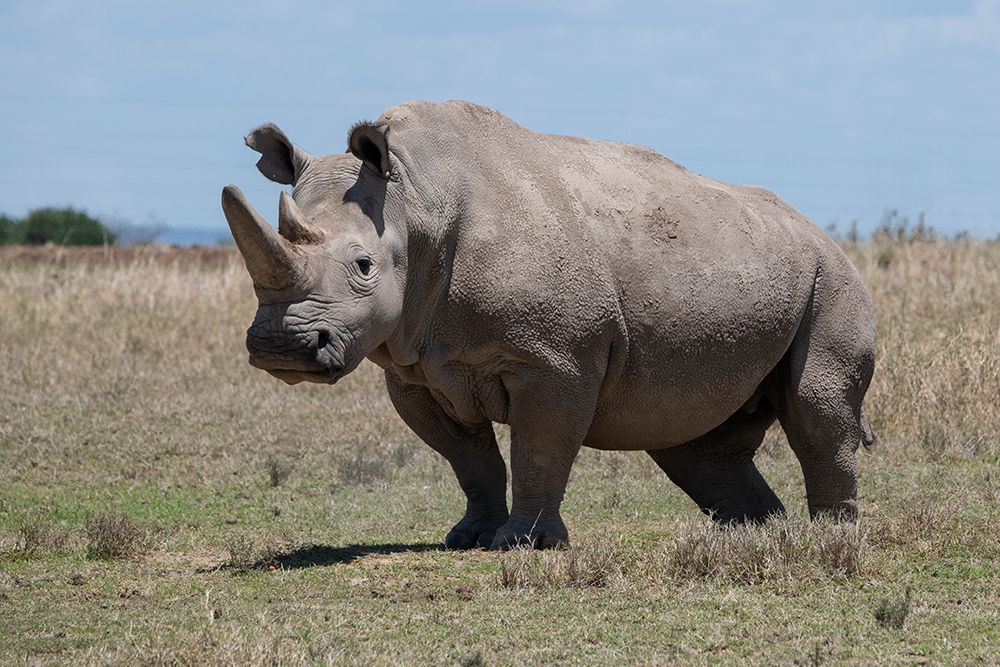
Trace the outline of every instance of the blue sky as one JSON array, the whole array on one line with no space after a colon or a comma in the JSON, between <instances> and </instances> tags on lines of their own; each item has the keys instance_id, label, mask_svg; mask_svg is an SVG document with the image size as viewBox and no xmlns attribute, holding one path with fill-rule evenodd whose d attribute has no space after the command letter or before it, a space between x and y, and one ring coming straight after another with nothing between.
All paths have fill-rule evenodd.
<instances>
[{"instance_id":1,"label":"blue sky","mask_svg":"<svg viewBox=\"0 0 1000 667\"><path fill-rule=\"evenodd\" d=\"M4 149L0 153L0 212L21 216L33 207L71 204L101 215L201 230L186 237L211 241L228 233L218 203L222 185L238 183L262 212L273 218L279 187L259 177L241 136L263 121L277 122L300 146L313 153L342 152L349 124L408 99L466 99L496 107L531 129L645 144L700 173L726 181L759 184L774 190L821 225L857 219L864 230L873 227L888 206L912 217L923 210L938 229L993 237L1000 233L1000 1L807 3L728 0L697 2L614 3L601 1L469 3L366 2L164 3L7 0L0 7L0 116Z\"/></svg>"}]
</instances>

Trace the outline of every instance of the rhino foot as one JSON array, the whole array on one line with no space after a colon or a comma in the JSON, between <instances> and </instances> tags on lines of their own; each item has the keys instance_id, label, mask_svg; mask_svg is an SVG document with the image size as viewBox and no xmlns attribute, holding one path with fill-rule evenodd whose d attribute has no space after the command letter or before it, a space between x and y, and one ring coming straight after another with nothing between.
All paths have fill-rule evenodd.
<instances>
[{"instance_id":1,"label":"rhino foot","mask_svg":"<svg viewBox=\"0 0 1000 667\"><path fill-rule=\"evenodd\" d=\"M813 520L828 520L840 523L856 523L858 514L857 500L850 499L839 503L834 503L827 505L822 505L810 503L809 507L810 515Z\"/></svg>"},{"instance_id":2,"label":"rhino foot","mask_svg":"<svg viewBox=\"0 0 1000 667\"><path fill-rule=\"evenodd\" d=\"M505 511L502 515L496 515L492 517L486 517L468 514L451 529L445 539L445 548L453 550L467 550L477 548L491 548L497 529L507 521L507 515Z\"/></svg>"},{"instance_id":3,"label":"rhino foot","mask_svg":"<svg viewBox=\"0 0 1000 667\"><path fill-rule=\"evenodd\" d=\"M494 550L508 550L520 547L527 547L539 549L561 548L569 545L568 531L564 523L559 519L550 521L543 524L534 524L520 525L512 519L497 531L490 548Z\"/></svg>"}]
</instances>

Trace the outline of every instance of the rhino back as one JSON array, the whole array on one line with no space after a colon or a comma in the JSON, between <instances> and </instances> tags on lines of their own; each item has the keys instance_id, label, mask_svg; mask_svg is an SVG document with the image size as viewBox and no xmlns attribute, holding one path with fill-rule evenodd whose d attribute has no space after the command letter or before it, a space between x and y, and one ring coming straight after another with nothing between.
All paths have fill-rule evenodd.
<instances>
[{"instance_id":1,"label":"rhino back","mask_svg":"<svg viewBox=\"0 0 1000 667\"><path fill-rule=\"evenodd\" d=\"M598 399L586 445L619 449L667 446L687 441L715 427L747 401L787 350L810 297L818 265L832 251L817 228L766 190L723 184L688 171L655 152L637 146L534 133L494 111L466 103L414 104L388 110L383 116L414 183L427 225L441 225L441 244L453 244L448 293L436 315L434 337L447 351L462 350L462 368L485 374L517 371L518 364L550 366L597 387Z\"/></svg>"}]
</instances>

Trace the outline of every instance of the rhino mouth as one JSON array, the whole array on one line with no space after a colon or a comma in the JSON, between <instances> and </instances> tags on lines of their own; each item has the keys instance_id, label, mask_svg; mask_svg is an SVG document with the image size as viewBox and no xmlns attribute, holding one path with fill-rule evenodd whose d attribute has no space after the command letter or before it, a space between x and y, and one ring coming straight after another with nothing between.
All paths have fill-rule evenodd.
<instances>
[{"instance_id":1,"label":"rhino mouth","mask_svg":"<svg viewBox=\"0 0 1000 667\"><path fill-rule=\"evenodd\" d=\"M309 382L327 384L334 384L345 375L352 371L358 363L351 360L341 362L337 361L332 354L324 354L324 349L320 349L315 362L252 353L249 358L250 366L266 371L275 377L289 384L297 384L301 382Z\"/></svg>"},{"instance_id":2,"label":"rhino mouth","mask_svg":"<svg viewBox=\"0 0 1000 667\"><path fill-rule=\"evenodd\" d=\"M276 369L265 369L273 376L290 385L298 384L302 382L308 382L324 384L335 384L343 375L343 373L335 373L327 371L307 371Z\"/></svg>"},{"instance_id":3,"label":"rhino mouth","mask_svg":"<svg viewBox=\"0 0 1000 667\"><path fill-rule=\"evenodd\" d=\"M289 384L297 384L301 382L308 382L326 384L334 384L356 368L357 363L350 362L346 365L321 365L305 364L295 361L263 358L252 354L249 359L250 366L266 371L273 376Z\"/></svg>"},{"instance_id":4,"label":"rhino mouth","mask_svg":"<svg viewBox=\"0 0 1000 667\"><path fill-rule=\"evenodd\" d=\"M248 331L247 344L250 365L265 371L289 384L307 382L333 384L356 367L360 360L352 352L355 348L350 332L327 329L315 329L306 334L287 337L275 337L261 336L252 325Z\"/></svg>"}]
</instances>

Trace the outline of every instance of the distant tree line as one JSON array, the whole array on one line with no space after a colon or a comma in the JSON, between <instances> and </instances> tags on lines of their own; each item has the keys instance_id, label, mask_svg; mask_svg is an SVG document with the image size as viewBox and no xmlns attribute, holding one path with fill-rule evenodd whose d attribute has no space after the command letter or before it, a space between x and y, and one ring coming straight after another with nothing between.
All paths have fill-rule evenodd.
<instances>
[{"instance_id":1,"label":"distant tree line","mask_svg":"<svg viewBox=\"0 0 1000 667\"><path fill-rule=\"evenodd\" d=\"M66 208L41 208L30 211L26 217L19 219L0 214L0 245L15 244L39 245L50 243L61 245L98 245L113 244L118 235L99 220L88 215L85 211L68 207Z\"/></svg>"}]
</instances>

